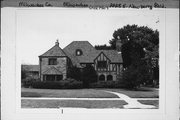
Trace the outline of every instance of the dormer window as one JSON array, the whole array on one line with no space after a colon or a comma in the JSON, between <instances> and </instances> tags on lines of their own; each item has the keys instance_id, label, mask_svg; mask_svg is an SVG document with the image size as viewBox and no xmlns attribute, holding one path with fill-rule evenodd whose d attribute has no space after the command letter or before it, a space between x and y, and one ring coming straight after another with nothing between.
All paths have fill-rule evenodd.
<instances>
[{"instance_id":1,"label":"dormer window","mask_svg":"<svg viewBox=\"0 0 180 120\"><path fill-rule=\"evenodd\" d=\"M57 65L57 58L49 58L49 62L48 60L49 65Z\"/></svg>"},{"instance_id":2,"label":"dormer window","mask_svg":"<svg viewBox=\"0 0 180 120\"><path fill-rule=\"evenodd\" d=\"M83 50L77 49L76 52L76 56L81 56L83 54L82 51Z\"/></svg>"}]
</instances>

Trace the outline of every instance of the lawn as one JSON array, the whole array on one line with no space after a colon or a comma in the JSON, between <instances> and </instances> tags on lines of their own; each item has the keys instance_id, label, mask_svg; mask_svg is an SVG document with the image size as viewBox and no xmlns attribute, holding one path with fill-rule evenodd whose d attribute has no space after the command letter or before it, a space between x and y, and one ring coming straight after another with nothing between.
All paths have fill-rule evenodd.
<instances>
[{"instance_id":1,"label":"lawn","mask_svg":"<svg viewBox=\"0 0 180 120\"><path fill-rule=\"evenodd\" d=\"M104 90L109 91L111 91L121 93L133 98L157 98L159 97L159 93L158 90L154 89L141 89L137 91L128 90L122 89L64 89L60 90L44 89L36 89L26 88L22 88L21 95L23 97L48 97L65 98L118 98L118 96L117 95L105 92Z\"/></svg>"},{"instance_id":2,"label":"lawn","mask_svg":"<svg viewBox=\"0 0 180 120\"><path fill-rule=\"evenodd\" d=\"M142 88L140 89L135 91L131 90L123 89L103 89L105 90L115 92L121 93L126 95L132 98L159 98L159 90L152 88Z\"/></svg>"},{"instance_id":3,"label":"lawn","mask_svg":"<svg viewBox=\"0 0 180 120\"><path fill-rule=\"evenodd\" d=\"M118 98L118 96L114 94L106 92L107 91L112 91L124 94L130 96L128 97L137 98L158 98L158 90L156 89L143 89L136 91L127 90L123 89L63 89L59 90L51 89L36 89L26 88L22 88L21 96L24 97L36 97L59 98ZM128 104L123 100L66 100L40 99L42 100L35 99L37 100L29 99L25 99L25 98L21 100L21 104L22 108L57 108L61 107L82 108L123 108L123 104L124 105ZM158 100L138 100L140 103L148 105L153 105L157 107L158 109Z\"/></svg>"},{"instance_id":4,"label":"lawn","mask_svg":"<svg viewBox=\"0 0 180 120\"><path fill-rule=\"evenodd\" d=\"M146 105L153 105L157 107L158 109L159 105L159 100L138 100L138 102L139 102Z\"/></svg>"},{"instance_id":5,"label":"lawn","mask_svg":"<svg viewBox=\"0 0 180 120\"><path fill-rule=\"evenodd\" d=\"M26 88L22 88L21 95L23 97L47 97L64 98L118 98L118 96L110 93L105 92L100 90L90 89L73 89L75 90L71 89L60 90L42 89L34 89Z\"/></svg>"},{"instance_id":6,"label":"lawn","mask_svg":"<svg viewBox=\"0 0 180 120\"><path fill-rule=\"evenodd\" d=\"M115 100L104 101L98 100L92 100L94 101L90 100L21 100L21 107L24 108L58 108L62 107L79 108L94 108L92 109L99 108L123 108L123 104L124 105L128 104L124 101L122 100L115 101Z\"/></svg>"}]
</instances>

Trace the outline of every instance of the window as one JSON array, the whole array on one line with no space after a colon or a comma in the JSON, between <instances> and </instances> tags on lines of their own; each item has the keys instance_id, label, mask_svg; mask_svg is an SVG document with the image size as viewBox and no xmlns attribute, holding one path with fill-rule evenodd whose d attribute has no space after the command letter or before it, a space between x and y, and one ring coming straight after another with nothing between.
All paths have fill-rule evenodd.
<instances>
[{"instance_id":1,"label":"window","mask_svg":"<svg viewBox=\"0 0 180 120\"><path fill-rule=\"evenodd\" d=\"M106 68L107 66L107 61L98 61L97 66L99 68Z\"/></svg>"},{"instance_id":2,"label":"window","mask_svg":"<svg viewBox=\"0 0 180 120\"><path fill-rule=\"evenodd\" d=\"M77 49L76 52L76 56L81 56L82 55L82 51L79 49Z\"/></svg>"},{"instance_id":3,"label":"window","mask_svg":"<svg viewBox=\"0 0 180 120\"><path fill-rule=\"evenodd\" d=\"M57 63L57 58L49 58L49 65L56 65Z\"/></svg>"},{"instance_id":4,"label":"window","mask_svg":"<svg viewBox=\"0 0 180 120\"><path fill-rule=\"evenodd\" d=\"M113 80L113 76L112 75L108 75L107 77L107 81L112 81Z\"/></svg>"},{"instance_id":5,"label":"window","mask_svg":"<svg viewBox=\"0 0 180 120\"><path fill-rule=\"evenodd\" d=\"M46 81L59 81L63 79L63 75L43 75L43 80Z\"/></svg>"},{"instance_id":6,"label":"window","mask_svg":"<svg viewBox=\"0 0 180 120\"><path fill-rule=\"evenodd\" d=\"M105 81L105 77L102 73L99 77L99 81Z\"/></svg>"}]
</instances>

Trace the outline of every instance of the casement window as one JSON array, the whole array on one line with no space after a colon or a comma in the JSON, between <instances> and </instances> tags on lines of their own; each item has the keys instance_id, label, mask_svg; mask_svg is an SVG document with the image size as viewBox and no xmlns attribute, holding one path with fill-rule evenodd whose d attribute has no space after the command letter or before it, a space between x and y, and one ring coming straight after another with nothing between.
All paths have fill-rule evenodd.
<instances>
[{"instance_id":1,"label":"casement window","mask_svg":"<svg viewBox=\"0 0 180 120\"><path fill-rule=\"evenodd\" d=\"M99 68L107 68L107 61L98 61L97 66Z\"/></svg>"},{"instance_id":2,"label":"casement window","mask_svg":"<svg viewBox=\"0 0 180 120\"><path fill-rule=\"evenodd\" d=\"M57 58L49 58L48 64L51 65L57 65Z\"/></svg>"}]
</instances>

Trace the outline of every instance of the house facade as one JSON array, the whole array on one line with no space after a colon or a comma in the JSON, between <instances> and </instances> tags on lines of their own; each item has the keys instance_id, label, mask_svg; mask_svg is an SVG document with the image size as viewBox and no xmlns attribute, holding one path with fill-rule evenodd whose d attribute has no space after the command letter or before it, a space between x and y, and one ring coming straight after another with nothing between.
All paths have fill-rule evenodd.
<instances>
[{"instance_id":1,"label":"house facade","mask_svg":"<svg viewBox=\"0 0 180 120\"><path fill-rule=\"evenodd\" d=\"M123 68L123 63L121 53L116 50L97 50L87 41L74 41L72 42L63 49L62 50L59 46L59 42L57 41L53 47L43 54L39 56L39 76L42 82L43 81L58 81L67 78L67 72L69 68L70 70L70 66L75 66L81 68L85 67L87 65L92 65L96 71L98 76L98 81L115 81L119 77L122 72ZM117 43L117 48L118 48L122 45Z\"/></svg>"}]
</instances>

